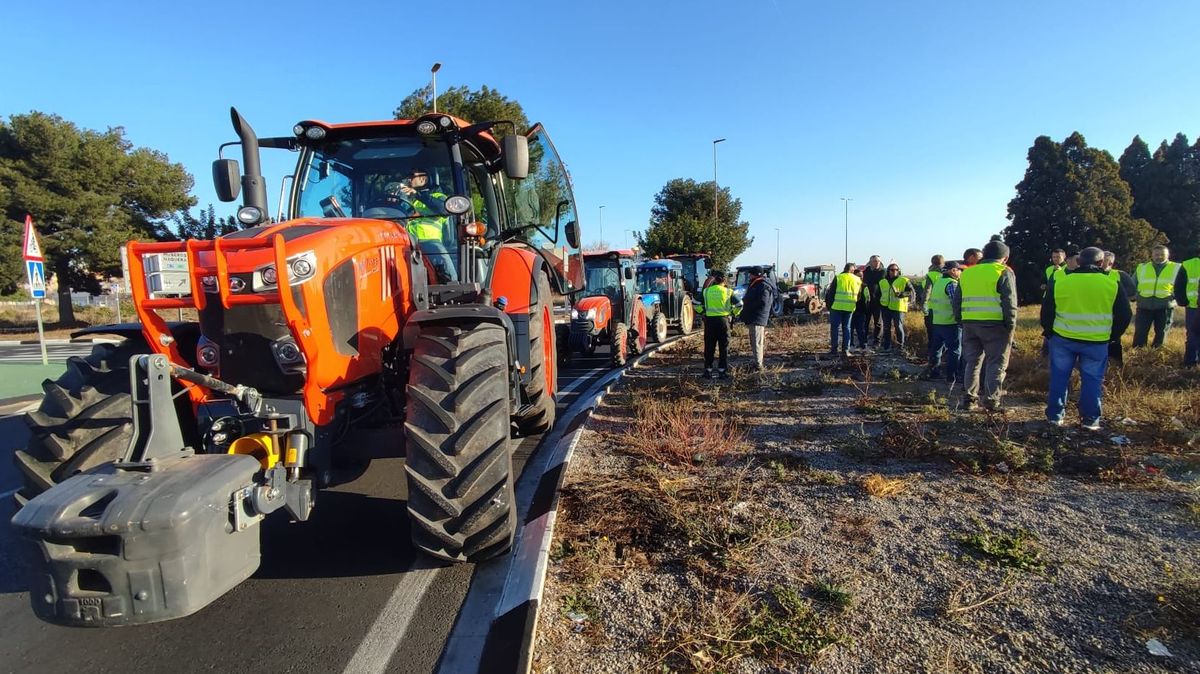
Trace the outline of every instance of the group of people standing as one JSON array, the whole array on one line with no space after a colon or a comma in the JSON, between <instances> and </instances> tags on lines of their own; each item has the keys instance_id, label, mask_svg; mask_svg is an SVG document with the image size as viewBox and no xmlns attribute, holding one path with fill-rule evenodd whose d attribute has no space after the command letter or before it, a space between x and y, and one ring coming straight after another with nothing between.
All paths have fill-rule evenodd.
<instances>
[{"instance_id":1,"label":"group of people standing","mask_svg":"<svg viewBox=\"0 0 1200 674\"><path fill-rule=\"evenodd\" d=\"M717 367L715 375L721 379L728 379L728 345L731 319L737 318L748 326L750 352L758 372L764 370L765 331L774 305L779 301L780 292L761 267L754 267L749 270L749 283L743 296L740 300L727 285L728 275L723 271L718 270L711 273L699 295L693 298L693 307L696 313L704 318L704 379L711 379L714 375L714 360Z\"/></svg>"},{"instance_id":2,"label":"group of people standing","mask_svg":"<svg viewBox=\"0 0 1200 674\"><path fill-rule=\"evenodd\" d=\"M1079 408L1083 428L1100 429L1102 382L1110 358L1121 358L1120 340L1131 321L1135 324L1133 348L1146 347L1151 327L1156 333L1151 347L1161 346L1170 328L1175 305L1186 306L1187 326L1184 367L1196 367L1200 360L1200 256L1181 263L1171 262L1166 246L1155 246L1150 261L1138 265L1133 276L1114 268L1115 255L1092 246L1070 256L1060 248L1052 252L1039 319L1044 335L1043 354L1048 358L1051 376L1045 413L1050 424L1062 426L1071 372L1078 368L1082 379ZM928 346L926 377L962 385L961 409L1006 412L1000 401L1016 328L1017 306L1016 278L1008 263L1009 247L995 237L981 249L967 249L961 261L945 261L943 255L934 255L922 283ZM828 289L825 299L830 306L830 354L844 354L878 345L885 350L904 344L903 320L915 288L894 263L884 269L876 255L862 268L848 263ZM1130 301L1136 301L1136 318L1131 308Z\"/></svg>"}]
</instances>

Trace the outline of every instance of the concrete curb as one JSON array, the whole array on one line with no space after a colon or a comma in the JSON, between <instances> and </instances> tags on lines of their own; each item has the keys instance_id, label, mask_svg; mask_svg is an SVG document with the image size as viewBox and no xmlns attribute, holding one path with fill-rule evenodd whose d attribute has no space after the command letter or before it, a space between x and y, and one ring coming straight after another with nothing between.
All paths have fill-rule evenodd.
<instances>
[{"instance_id":1,"label":"concrete curb","mask_svg":"<svg viewBox=\"0 0 1200 674\"><path fill-rule=\"evenodd\" d=\"M573 453L586 423L603 398L628 370L639 367L661 348L687 337L678 336L653 347L633 360L629 365L602 376L567 410L566 423L555 428L539 453L535 470L527 470L517 484L517 504L528 504L518 511L520 526L511 555L479 566L444 649L437 671L444 674L460 674L466 672L498 672L527 673L531 670L534 639L556 520L560 488Z\"/></svg>"}]
</instances>

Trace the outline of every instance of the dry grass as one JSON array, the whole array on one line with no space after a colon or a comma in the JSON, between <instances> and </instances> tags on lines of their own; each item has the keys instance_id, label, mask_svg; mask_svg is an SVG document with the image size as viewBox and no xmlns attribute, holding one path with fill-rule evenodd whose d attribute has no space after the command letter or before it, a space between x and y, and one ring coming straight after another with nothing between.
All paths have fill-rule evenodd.
<instances>
[{"instance_id":1,"label":"dry grass","mask_svg":"<svg viewBox=\"0 0 1200 674\"><path fill-rule=\"evenodd\" d=\"M637 391L632 394L630 403L635 416L627 434L619 439L626 451L645 458L657 464L688 466L721 461L730 455L745 452L745 433L733 415L698 410L697 399L677 395L664 396L659 393Z\"/></svg>"},{"instance_id":2,"label":"dry grass","mask_svg":"<svg viewBox=\"0 0 1200 674\"><path fill-rule=\"evenodd\" d=\"M897 495L906 491L909 486L910 480L899 478L889 478L882 475L873 473L868 475L861 480L861 485L864 491L871 496L880 498L884 498Z\"/></svg>"}]
</instances>

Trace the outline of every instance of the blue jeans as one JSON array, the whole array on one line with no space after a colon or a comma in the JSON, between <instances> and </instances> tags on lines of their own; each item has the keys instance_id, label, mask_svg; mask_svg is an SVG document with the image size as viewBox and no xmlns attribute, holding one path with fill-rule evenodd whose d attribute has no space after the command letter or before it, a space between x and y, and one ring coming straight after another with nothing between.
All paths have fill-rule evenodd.
<instances>
[{"instance_id":1,"label":"blue jeans","mask_svg":"<svg viewBox=\"0 0 1200 674\"><path fill-rule=\"evenodd\" d=\"M943 354L945 358L944 379L952 383L960 379L959 372L959 364L961 353L961 325L932 325L929 346L929 363L931 372L936 372Z\"/></svg>"},{"instance_id":2,"label":"blue jeans","mask_svg":"<svg viewBox=\"0 0 1200 674\"><path fill-rule=\"evenodd\" d=\"M850 347L851 333L850 326L854 312L848 311L831 309L829 314L830 328L830 353L837 352L838 348L839 331L841 332L842 340L841 350L844 351Z\"/></svg>"},{"instance_id":3,"label":"blue jeans","mask_svg":"<svg viewBox=\"0 0 1200 674\"><path fill-rule=\"evenodd\" d=\"M1063 419L1068 392L1068 386L1071 375L1077 364L1081 375L1079 406L1081 420L1086 423L1100 420L1101 413L1102 384L1108 361L1108 342L1088 343L1066 339L1053 334L1049 339L1050 369L1050 380L1047 403L1046 416L1051 422Z\"/></svg>"},{"instance_id":4,"label":"blue jeans","mask_svg":"<svg viewBox=\"0 0 1200 674\"><path fill-rule=\"evenodd\" d=\"M857 347L862 348L866 348L868 335L868 310L864 308L856 308L852 316L851 327L855 342Z\"/></svg>"},{"instance_id":5,"label":"blue jeans","mask_svg":"<svg viewBox=\"0 0 1200 674\"><path fill-rule=\"evenodd\" d=\"M1192 308L1190 307L1186 309L1186 339L1184 355L1184 365L1188 366L1200 364L1200 308Z\"/></svg>"},{"instance_id":6,"label":"blue jeans","mask_svg":"<svg viewBox=\"0 0 1200 674\"><path fill-rule=\"evenodd\" d=\"M897 347L904 347L905 340L904 313L886 308L882 310L883 318L883 332L882 347L885 349L890 348L892 344L893 326L895 331Z\"/></svg>"}]
</instances>

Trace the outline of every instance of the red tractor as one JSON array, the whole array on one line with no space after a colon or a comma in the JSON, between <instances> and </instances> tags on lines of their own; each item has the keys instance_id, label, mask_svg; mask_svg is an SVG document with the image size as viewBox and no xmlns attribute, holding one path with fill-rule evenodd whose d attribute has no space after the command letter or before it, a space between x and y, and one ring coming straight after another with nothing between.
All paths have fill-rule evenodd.
<instances>
[{"instance_id":1,"label":"red tractor","mask_svg":"<svg viewBox=\"0 0 1200 674\"><path fill-rule=\"evenodd\" d=\"M321 489L334 483L363 448L375 456L405 456L412 543L428 555L451 561L480 561L508 551L516 530L512 436L546 431L554 424L557 371L553 306L563 296L584 288L577 210L566 170L540 124L524 135L495 135L507 122L469 122L436 112L411 120L338 124L302 120L287 137L258 138L236 109L231 112L245 165L222 157L212 166L219 196L229 202L245 194L237 218L248 228L213 240L129 244L130 280L140 324L95 329L128 337L119 347L98 346L89 358L73 359L28 419L33 438L15 457L26 479L13 525L37 550L31 595L34 612L47 621L69 625L103 626L155 622L189 614L211 602L254 572L259 562L259 521L278 509L306 521ZM259 147L292 150L299 160L278 223L269 218ZM145 258L161 252L186 255L191 296L159 297L148 287ZM196 322L168 323L159 313L195 309ZM378 428L368 449L356 433Z\"/></svg>"},{"instance_id":2,"label":"red tractor","mask_svg":"<svg viewBox=\"0 0 1200 674\"><path fill-rule=\"evenodd\" d=\"M565 357L569 360L574 352L591 357L598 346L609 345L613 367L623 366L631 354L636 355L646 348L648 333L646 306L639 300L633 273L637 263L636 254L631 250L590 252L584 255L586 290L575 298Z\"/></svg>"}]
</instances>

